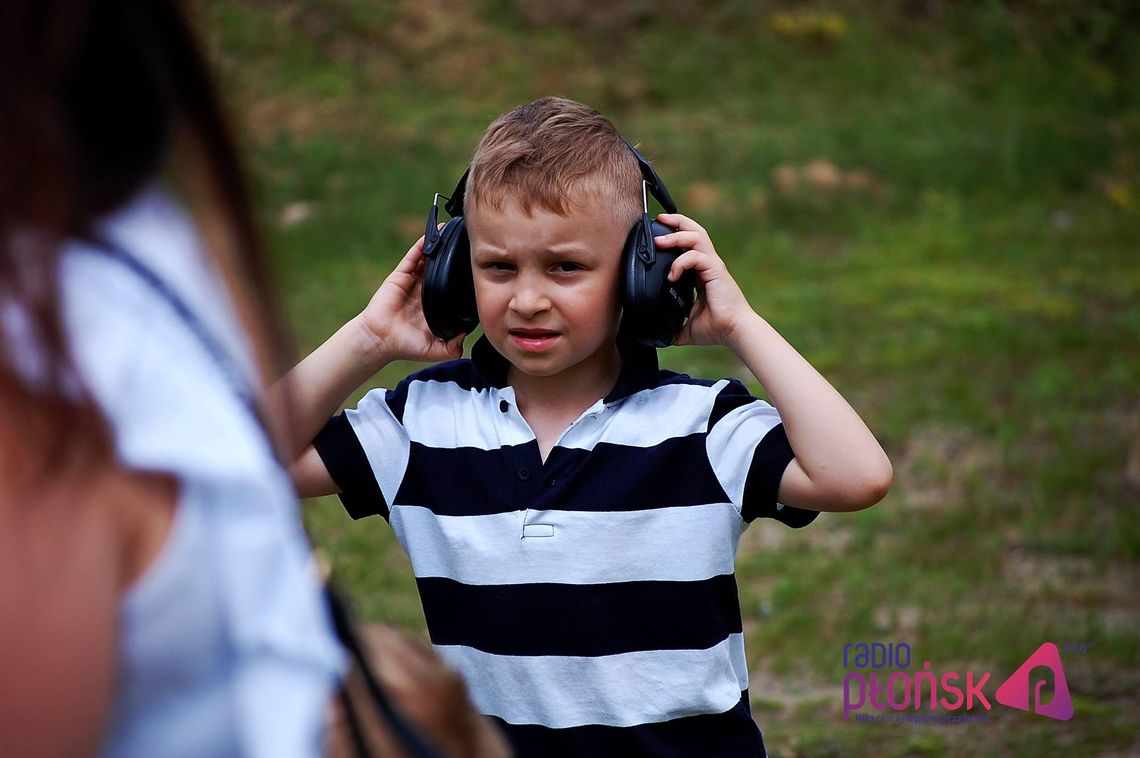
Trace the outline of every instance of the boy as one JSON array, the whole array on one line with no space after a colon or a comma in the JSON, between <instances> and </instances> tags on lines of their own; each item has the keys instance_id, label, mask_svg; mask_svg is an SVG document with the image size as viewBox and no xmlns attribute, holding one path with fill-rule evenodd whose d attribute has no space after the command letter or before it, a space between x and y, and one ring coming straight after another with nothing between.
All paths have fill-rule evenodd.
<instances>
[{"instance_id":1,"label":"boy","mask_svg":"<svg viewBox=\"0 0 1140 758\"><path fill-rule=\"evenodd\" d=\"M444 343L432 337L422 312L423 238L413 246L363 311L291 372L299 448L314 440L293 469L302 496L337 492L353 518L378 514L387 519L412 562L433 644L466 677L476 706L501 722L519 755L764 755L763 740L749 712L746 660L732 563L740 534L753 518L772 517L798 528L821 512L867 508L884 496L892 477L890 463L871 433L841 396L750 307L701 226L681 214L661 214L657 219L678 231L657 239L658 247L687 249L671 264L670 279L695 270L700 298L676 342L728 345L760 380L779 409L750 396L739 381L707 382L657 369L656 351L620 337L619 252L642 207L641 176L631 150L608 120L585 106L552 97L510 111L489 126L472 160L465 201L476 301L484 335L462 361L462 335ZM350 392L396 358L444 362L411 375L385 395L373 390L352 410L328 420Z\"/></svg>"}]
</instances>

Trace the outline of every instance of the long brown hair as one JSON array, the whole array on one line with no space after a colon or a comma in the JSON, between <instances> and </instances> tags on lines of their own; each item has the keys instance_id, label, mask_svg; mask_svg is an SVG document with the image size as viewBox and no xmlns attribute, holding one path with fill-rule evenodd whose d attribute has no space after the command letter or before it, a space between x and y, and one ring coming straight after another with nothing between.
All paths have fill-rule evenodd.
<instances>
[{"instance_id":1,"label":"long brown hair","mask_svg":"<svg viewBox=\"0 0 1140 758\"><path fill-rule=\"evenodd\" d=\"M121 207L174 163L193 166L192 181L216 219L233 265L229 284L243 286L247 320L264 331L254 343L269 345L277 362L283 360L281 330L243 173L214 89L188 22L174 0L3 0L0 4L0 422L0 446L5 452L0 477L52 473L76 461L106 455L110 448L105 424L74 372L60 314L58 279L62 243L69 238L87 236L101 218ZM16 336L30 337L38 352L28 371L27 341Z\"/></svg>"}]
</instances>

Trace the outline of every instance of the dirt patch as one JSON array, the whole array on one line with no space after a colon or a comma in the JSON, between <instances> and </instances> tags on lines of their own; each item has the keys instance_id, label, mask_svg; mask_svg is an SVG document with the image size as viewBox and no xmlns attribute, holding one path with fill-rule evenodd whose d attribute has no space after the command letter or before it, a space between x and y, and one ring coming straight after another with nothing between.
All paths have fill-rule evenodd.
<instances>
[{"instance_id":1,"label":"dirt patch","mask_svg":"<svg viewBox=\"0 0 1140 758\"><path fill-rule=\"evenodd\" d=\"M951 508L959 506L966 495L966 483L980 475L988 475L996 471L1001 462L1000 451L995 443L978 438L969 428L930 425L916 430L894 462L895 478L894 489L901 495L900 502L903 507L914 509Z\"/></svg>"},{"instance_id":2,"label":"dirt patch","mask_svg":"<svg viewBox=\"0 0 1140 758\"><path fill-rule=\"evenodd\" d=\"M831 161L824 158L817 158L801 165L788 163L778 165L771 171L770 178L773 185L781 195L795 195L805 191L822 194L845 192L858 193L879 188L881 183L873 173L864 168L856 168L845 171Z\"/></svg>"},{"instance_id":3,"label":"dirt patch","mask_svg":"<svg viewBox=\"0 0 1140 758\"><path fill-rule=\"evenodd\" d=\"M1088 557L1039 553L1017 547L1006 550L1002 573L1008 583L1021 589L1025 594L1046 599L1065 598L1069 606L1081 612L1094 608L1106 628L1121 631L1137 627L1140 622L1140 599L1135 590L1140 584L1140 567L1122 562L1098 563Z\"/></svg>"},{"instance_id":4,"label":"dirt patch","mask_svg":"<svg viewBox=\"0 0 1140 758\"><path fill-rule=\"evenodd\" d=\"M749 672L749 692L754 705L762 707L777 707L783 710L793 710L799 705L824 701L835 703L837 710L842 706L842 687L840 683L832 683L806 677L795 677L781 676L767 670L761 669Z\"/></svg>"},{"instance_id":5,"label":"dirt patch","mask_svg":"<svg viewBox=\"0 0 1140 758\"><path fill-rule=\"evenodd\" d=\"M889 635L901 640L916 641L920 639L920 627L923 617L922 609L913 605L896 606L890 605L876 607L873 616L876 631L883 635Z\"/></svg>"}]
</instances>

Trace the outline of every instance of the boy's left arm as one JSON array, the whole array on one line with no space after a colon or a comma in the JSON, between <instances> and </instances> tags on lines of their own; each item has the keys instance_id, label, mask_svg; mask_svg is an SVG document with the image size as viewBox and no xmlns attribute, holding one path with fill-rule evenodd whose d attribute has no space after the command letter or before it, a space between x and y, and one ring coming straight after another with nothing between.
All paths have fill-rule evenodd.
<instances>
[{"instance_id":1,"label":"boy's left arm","mask_svg":"<svg viewBox=\"0 0 1140 758\"><path fill-rule=\"evenodd\" d=\"M697 223L682 214L661 214L657 219L679 231L657 238L658 247L689 249L673 262L669 277L675 281L687 268L697 272L699 297L688 322L677 339L677 344L723 344L730 348L758 379L779 411L795 457L782 475L777 501L789 506L820 511L853 511L868 507L884 498L894 476L889 459L861 418L826 379L754 310L716 252L708 233Z\"/></svg>"}]
</instances>

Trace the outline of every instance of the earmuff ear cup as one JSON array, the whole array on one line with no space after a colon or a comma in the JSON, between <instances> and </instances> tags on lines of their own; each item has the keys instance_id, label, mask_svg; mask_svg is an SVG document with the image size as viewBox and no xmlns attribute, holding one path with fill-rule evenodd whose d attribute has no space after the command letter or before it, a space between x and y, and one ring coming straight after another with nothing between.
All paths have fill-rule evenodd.
<instances>
[{"instance_id":1,"label":"earmuff ear cup","mask_svg":"<svg viewBox=\"0 0 1140 758\"><path fill-rule=\"evenodd\" d=\"M423 278L422 307L427 323L433 334L442 339L449 340L460 334L470 334L479 323L470 260L470 248L468 236L462 215L453 218L440 230L438 241L425 252L426 264Z\"/></svg>"},{"instance_id":2,"label":"earmuff ear cup","mask_svg":"<svg viewBox=\"0 0 1140 758\"><path fill-rule=\"evenodd\" d=\"M645 235L643 223L639 222L630 231L623 250L623 269L621 289L623 310L621 329L623 333L646 345L663 348L673 343L688 317L695 302L696 292L696 277L693 271L687 271L675 282L670 282L667 277L672 263L686 250L673 248L656 248L651 240L642 241ZM653 238L677 231L654 220L651 224ZM648 263L636 252L646 244L654 253L652 263Z\"/></svg>"}]
</instances>

